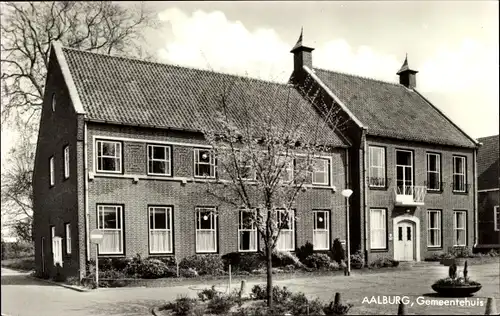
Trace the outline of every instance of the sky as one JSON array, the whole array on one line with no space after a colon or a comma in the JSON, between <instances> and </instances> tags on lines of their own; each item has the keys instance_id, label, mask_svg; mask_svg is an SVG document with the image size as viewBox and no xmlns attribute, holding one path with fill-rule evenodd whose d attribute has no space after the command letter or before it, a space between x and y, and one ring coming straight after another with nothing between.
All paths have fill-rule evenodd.
<instances>
[{"instance_id":1,"label":"sky","mask_svg":"<svg viewBox=\"0 0 500 316\"><path fill-rule=\"evenodd\" d=\"M417 89L446 114L471 137L475 138L499 134L499 84L498 1L492 1L319 1L269 2L251 1L187 2L146 2L146 6L155 13L155 17L160 23L158 28L147 32L144 39L147 47L161 62L250 76L275 81L286 80L293 69L291 49L296 42L302 27L304 34L304 44L313 48L313 67L339 71L394 82L398 81L397 73L407 53L410 67L417 71ZM5 159L5 154L16 140L13 132L2 130L2 166Z\"/></svg>"}]
</instances>

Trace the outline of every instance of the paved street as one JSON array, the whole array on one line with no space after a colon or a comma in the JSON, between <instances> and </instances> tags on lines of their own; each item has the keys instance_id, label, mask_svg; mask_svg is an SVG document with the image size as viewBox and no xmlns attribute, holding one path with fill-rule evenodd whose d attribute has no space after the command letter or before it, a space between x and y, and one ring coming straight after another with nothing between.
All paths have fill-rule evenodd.
<instances>
[{"instance_id":1,"label":"paved street","mask_svg":"<svg viewBox=\"0 0 500 316\"><path fill-rule=\"evenodd\" d=\"M164 301L174 299L179 295L196 295L196 290L203 286L180 286L165 288L134 288L104 289L83 293L78 292L58 286L48 284L28 278L26 273L13 272L2 268L2 313L11 316L49 315L54 316L63 315L68 316L99 315L149 315L151 307ZM396 314L398 305L363 303L363 298L381 295L407 295L415 304L407 308L408 314L453 314L460 315L484 314L485 307L435 306L419 305L416 298L432 292L430 286L434 280L447 275L447 268L433 263L407 271L390 271L374 274L357 274L355 270L349 278L342 276L323 277L312 279L302 278L279 280L274 283L287 286L293 290L302 291L311 296L316 296L325 301L333 299L335 292L341 292L343 300L355 305L349 314ZM499 264L472 265L469 269L470 277L482 283L483 287L476 295L480 300L486 302L484 297L491 296L496 298L497 310L500 310ZM249 282L249 288L257 282ZM237 285L239 280L235 280L232 284ZM437 297L424 297L429 300Z\"/></svg>"}]
</instances>

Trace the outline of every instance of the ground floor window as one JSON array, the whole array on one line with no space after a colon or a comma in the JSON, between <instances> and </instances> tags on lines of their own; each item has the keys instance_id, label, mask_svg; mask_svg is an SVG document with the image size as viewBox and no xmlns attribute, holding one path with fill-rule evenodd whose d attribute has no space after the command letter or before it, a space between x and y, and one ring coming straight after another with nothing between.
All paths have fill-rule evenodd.
<instances>
[{"instance_id":1,"label":"ground floor window","mask_svg":"<svg viewBox=\"0 0 500 316\"><path fill-rule=\"evenodd\" d=\"M313 250L328 250L330 247L330 228L329 211L324 211L315 210L313 213Z\"/></svg>"},{"instance_id":2,"label":"ground floor window","mask_svg":"<svg viewBox=\"0 0 500 316\"><path fill-rule=\"evenodd\" d=\"M172 240L172 207L162 207L156 206L148 208L149 216L149 243L150 253L173 253Z\"/></svg>"},{"instance_id":3,"label":"ground floor window","mask_svg":"<svg viewBox=\"0 0 500 316\"><path fill-rule=\"evenodd\" d=\"M283 251L295 251L295 229L294 210L277 210L277 225L281 228L276 245L276 249Z\"/></svg>"},{"instance_id":4,"label":"ground floor window","mask_svg":"<svg viewBox=\"0 0 500 316\"><path fill-rule=\"evenodd\" d=\"M195 216L196 224L196 252L217 252L217 217L215 208L196 208L196 218Z\"/></svg>"},{"instance_id":5,"label":"ground floor window","mask_svg":"<svg viewBox=\"0 0 500 316\"><path fill-rule=\"evenodd\" d=\"M466 246L467 237L466 232L466 212L464 211L454 211L454 231L455 241L454 245L457 246Z\"/></svg>"},{"instance_id":6,"label":"ground floor window","mask_svg":"<svg viewBox=\"0 0 500 316\"><path fill-rule=\"evenodd\" d=\"M98 208L97 221L98 229L102 230L103 234L103 238L99 246L99 254L123 254L123 207L119 205L99 205Z\"/></svg>"},{"instance_id":7,"label":"ground floor window","mask_svg":"<svg viewBox=\"0 0 500 316\"><path fill-rule=\"evenodd\" d=\"M386 249L387 247L386 237L387 233L386 216L386 209L370 209L370 241L371 249Z\"/></svg>"},{"instance_id":8,"label":"ground floor window","mask_svg":"<svg viewBox=\"0 0 500 316\"><path fill-rule=\"evenodd\" d=\"M427 239L428 247L441 247L441 210L429 210L427 213L427 224L428 234Z\"/></svg>"},{"instance_id":9,"label":"ground floor window","mask_svg":"<svg viewBox=\"0 0 500 316\"><path fill-rule=\"evenodd\" d=\"M257 251L257 227L255 223L256 215L256 210L240 210L239 213L238 243L239 247L238 249L240 252L251 251Z\"/></svg>"}]
</instances>

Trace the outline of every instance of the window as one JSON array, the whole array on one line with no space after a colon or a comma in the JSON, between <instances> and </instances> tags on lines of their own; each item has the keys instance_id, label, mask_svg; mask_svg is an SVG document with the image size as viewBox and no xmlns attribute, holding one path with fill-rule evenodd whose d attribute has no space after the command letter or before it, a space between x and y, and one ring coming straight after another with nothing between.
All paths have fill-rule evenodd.
<instances>
[{"instance_id":1,"label":"window","mask_svg":"<svg viewBox=\"0 0 500 316\"><path fill-rule=\"evenodd\" d=\"M55 230L55 226L50 226L51 236L51 245L52 249L53 261L54 266L58 264L62 266L63 265L62 254L62 244L61 237L56 236Z\"/></svg>"},{"instance_id":2,"label":"window","mask_svg":"<svg viewBox=\"0 0 500 316\"><path fill-rule=\"evenodd\" d=\"M386 165L385 156L385 148L381 147L369 146L369 185L372 187L386 187L386 180L385 163Z\"/></svg>"},{"instance_id":3,"label":"window","mask_svg":"<svg viewBox=\"0 0 500 316\"><path fill-rule=\"evenodd\" d=\"M461 156L453 156L453 191L458 192L466 192L466 158Z\"/></svg>"},{"instance_id":4,"label":"window","mask_svg":"<svg viewBox=\"0 0 500 316\"><path fill-rule=\"evenodd\" d=\"M69 149L69 145L68 145L64 147L64 175L65 179L68 179L70 175L70 166Z\"/></svg>"},{"instance_id":5,"label":"window","mask_svg":"<svg viewBox=\"0 0 500 316\"><path fill-rule=\"evenodd\" d=\"M413 153L410 151L396 150L396 182L397 186L398 194L405 195L413 195Z\"/></svg>"},{"instance_id":6,"label":"window","mask_svg":"<svg viewBox=\"0 0 500 316\"><path fill-rule=\"evenodd\" d=\"M69 223L65 224L65 229L66 247L66 254L71 254L71 227Z\"/></svg>"},{"instance_id":7,"label":"window","mask_svg":"<svg viewBox=\"0 0 500 316\"><path fill-rule=\"evenodd\" d=\"M496 231L500 231L500 210L498 205L494 207L494 230Z\"/></svg>"},{"instance_id":8,"label":"window","mask_svg":"<svg viewBox=\"0 0 500 316\"><path fill-rule=\"evenodd\" d=\"M239 246L238 250L241 252L250 251L257 251L257 228L255 222L256 210L240 210L239 214L239 218L238 241Z\"/></svg>"},{"instance_id":9,"label":"window","mask_svg":"<svg viewBox=\"0 0 500 316\"><path fill-rule=\"evenodd\" d=\"M56 106L56 94L54 93L53 92L51 101L52 111L55 112Z\"/></svg>"},{"instance_id":10,"label":"window","mask_svg":"<svg viewBox=\"0 0 500 316\"><path fill-rule=\"evenodd\" d=\"M195 149L194 152L195 157L194 158L194 163L195 169L194 173L195 177L215 177L215 158L213 154L209 150L203 149Z\"/></svg>"},{"instance_id":11,"label":"window","mask_svg":"<svg viewBox=\"0 0 500 316\"><path fill-rule=\"evenodd\" d=\"M149 207L149 245L150 253L172 253L173 249L172 244L173 244L172 231L172 207Z\"/></svg>"},{"instance_id":12,"label":"window","mask_svg":"<svg viewBox=\"0 0 500 316\"><path fill-rule=\"evenodd\" d=\"M240 153L239 158L238 156L239 162L239 171L241 179L248 180L254 180L256 177L256 173L252 166L251 158L249 157L244 157L244 155Z\"/></svg>"},{"instance_id":13,"label":"window","mask_svg":"<svg viewBox=\"0 0 500 316\"><path fill-rule=\"evenodd\" d=\"M313 211L313 219L314 223L313 230L313 250L328 250L330 247L330 230L329 211Z\"/></svg>"},{"instance_id":14,"label":"window","mask_svg":"<svg viewBox=\"0 0 500 316\"><path fill-rule=\"evenodd\" d=\"M441 211L437 210L429 210L427 213L427 224L428 232L427 241L428 247L441 247Z\"/></svg>"},{"instance_id":15,"label":"window","mask_svg":"<svg viewBox=\"0 0 500 316\"><path fill-rule=\"evenodd\" d=\"M49 161L50 175L50 186L54 186L55 184L55 172L54 157L52 156Z\"/></svg>"},{"instance_id":16,"label":"window","mask_svg":"<svg viewBox=\"0 0 500 316\"><path fill-rule=\"evenodd\" d=\"M313 169L312 176L312 184L319 185L328 185L329 183L329 161L326 159L313 159L312 162Z\"/></svg>"},{"instance_id":17,"label":"window","mask_svg":"<svg viewBox=\"0 0 500 316\"><path fill-rule=\"evenodd\" d=\"M217 252L217 217L215 208L196 208L196 252Z\"/></svg>"},{"instance_id":18,"label":"window","mask_svg":"<svg viewBox=\"0 0 500 316\"><path fill-rule=\"evenodd\" d=\"M110 141L106 141L99 140L97 143L97 172L106 172L121 173L122 169L122 159L121 142Z\"/></svg>"},{"instance_id":19,"label":"window","mask_svg":"<svg viewBox=\"0 0 500 316\"><path fill-rule=\"evenodd\" d=\"M454 222L455 242L454 246L466 246L466 238L467 240L466 231L466 212L464 211L454 211Z\"/></svg>"},{"instance_id":20,"label":"window","mask_svg":"<svg viewBox=\"0 0 500 316\"><path fill-rule=\"evenodd\" d=\"M427 190L432 191L437 191L441 190L441 165L440 167L441 159L441 155L433 153L427 153Z\"/></svg>"},{"instance_id":21,"label":"window","mask_svg":"<svg viewBox=\"0 0 500 316\"><path fill-rule=\"evenodd\" d=\"M386 249L387 245L386 244L386 232L387 234L386 225L386 209L370 209L370 227L371 245L371 249Z\"/></svg>"},{"instance_id":22,"label":"window","mask_svg":"<svg viewBox=\"0 0 500 316\"><path fill-rule=\"evenodd\" d=\"M277 222L278 228L282 227L281 228L276 245L276 249L283 251L295 251L295 224L293 210L288 211L284 210L277 210Z\"/></svg>"},{"instance_id":23,"label":"window","mask_svg":"<svg viewBox=\"0 0 500 316\"><path fill-rule=\"evenodd\" d=\"M148 174L157 175L164 175L171 176L171 151L170 146L152 145L148 145Z\"/></svg>"},{"instance_id":24,"label":"window","mask_svg":"<svg viewBox=\"0 0 500 316\"><path fill-rule=\"evenodd\" d=\"M123 230L122 213L123 209L122 206L114 205L98 205L98 218L97 220L98 228L102 230L104 235L99 247L99 254L123 254Z\"/></svg>"},{"instance_id":25,"label":"window","mask_svg":"<svg viewBox=\"0 0 500 316\"><path fill-rule=\"evenodd\" d=\"M288 162L282 172L283 172L282 181L288 183L294 180L294 159L292 158L288 158L289 161Z\"/></svg>"}]
</instances>

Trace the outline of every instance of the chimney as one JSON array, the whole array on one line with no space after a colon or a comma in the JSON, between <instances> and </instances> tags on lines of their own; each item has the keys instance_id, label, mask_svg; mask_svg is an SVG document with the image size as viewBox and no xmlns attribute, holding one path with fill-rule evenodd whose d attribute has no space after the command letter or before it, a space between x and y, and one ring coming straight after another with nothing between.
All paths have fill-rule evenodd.
<instances>
[{"instance_id":1,"label":"chimney","mask_svg":"<svg viewBox=\"0 0 500 316\"><path fill-rule=\"evenodd\" d=\"M294 73L301 73L303 70L302 66L304 65L308 67L308 68L312 70L312 52L314 48L307 47L302 45L303 37L303 29L301 29L301 33L297 42L290 52L294 54Z\"/></svg>"},{"instance_id":2,"label":"chimney","mask_svg":"<svg viewBox=\"0 0 500 316\"><path fill-rule=\"evenodd\" d=\"M399 74L399 82L406 87L411 89L416 88L416 73L418 73L418 71L412 70L409 68L408 63L407 54L403 64L401 68L397 73L398 76Z\"/></svg>"}]
</instances>

